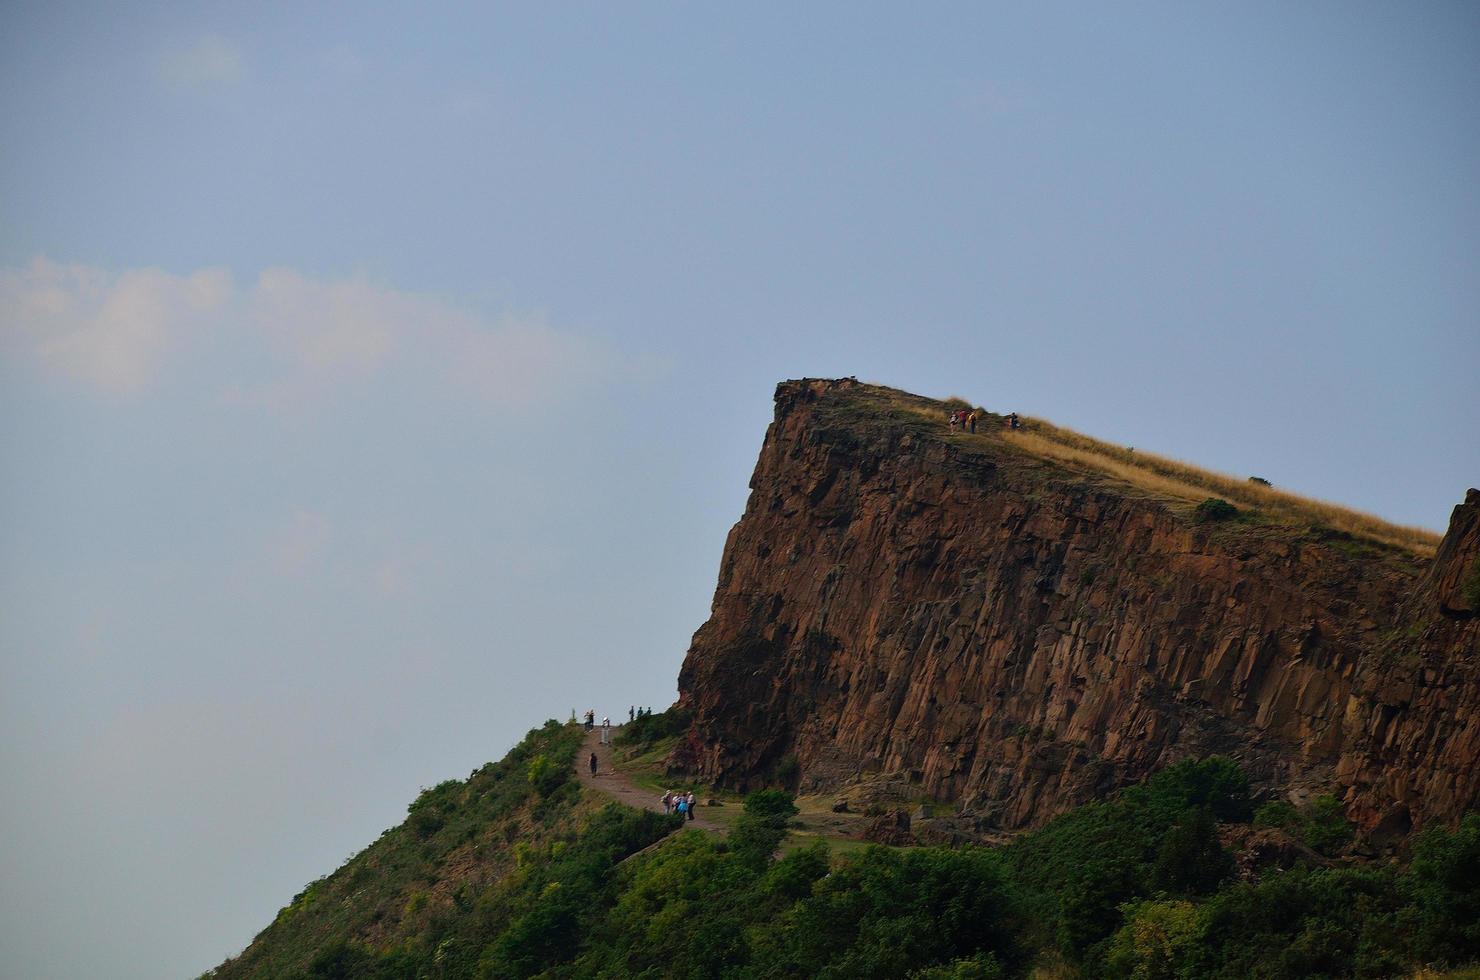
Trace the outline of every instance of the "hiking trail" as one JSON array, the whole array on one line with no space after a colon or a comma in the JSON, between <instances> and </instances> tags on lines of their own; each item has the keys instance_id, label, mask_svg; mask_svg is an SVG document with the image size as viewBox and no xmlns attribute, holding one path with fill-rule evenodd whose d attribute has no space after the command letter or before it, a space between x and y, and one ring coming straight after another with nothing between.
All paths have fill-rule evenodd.
<instances>
[{"instance_id":1,"label":"hiking trail","mask_svg":"<svg viewBox=\"0 0 1480 980\"><path fill-rule=\"evenodd\" d=\"M612 745L603 745L600 740L601 730L598 726L586 735L576 761L576 768L581 784L604 794L626 805L659 813L663 812L659 793L635 785L627 775L614 767L612 761ZM705 798L698 796L698 787L694 787L696 794L696 806L694 819L687 822L686 826L713 832L722 832L722 828L713 820L705 817ZM594 751L598 759L598 774L593 777L589 768L589 758ZM610 731L613 741L623 726L613 725ZM686 790L691 787L678 781L672 788Z\"/></svg>"}]
</instances>

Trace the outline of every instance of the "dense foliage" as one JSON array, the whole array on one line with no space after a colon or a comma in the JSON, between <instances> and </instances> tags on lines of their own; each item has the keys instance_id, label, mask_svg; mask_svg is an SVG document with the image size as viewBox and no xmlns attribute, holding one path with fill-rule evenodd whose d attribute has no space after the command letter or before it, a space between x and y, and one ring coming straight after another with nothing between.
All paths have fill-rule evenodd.
<instances>
[{"instance_id":1,"label":"dense foliage","mask_svg":"<svg viewBox=\"0 0 1480 980\"><path fill-rule=\"evenodd\" d=\"M616 736L616 744L621 747L641 750L661 740L679 735L687 731L692 721L692 712L675 706L662 712L640 715L623 727Z\"/></svg>"},{"instance_id":2,"label":"dense foliage","mask_svg":"<svg viewBox=\"0 0 1480 980\"><path fill-rule=\"evenodd\" d=\"M1456 831L1430 830L1416 841L1411 866L1303 867L1238 882L1218 826L1253 818L1246 779L1234 763L1219 759L1177 764L1112 800L1082 807L1003 848L871 848L835 857L820 843L777 857L795 808L789 795L772 789L751 795L727 839L687 828L677 819L620 807L573 805L574 784L553 774L570 772L580 733L572 725L538 731L497 768L426 791L413 805L407 823L297 901L244 957L223 967L218 976L415 980L520 977L631 977L988 978L1045 975L1128 978L1270 978L1407 976L1420 965L1458 965L1480 959L1480 815L1470 815ZM501 817L470 833L507 857L494 874L449 890L431 865L407 879L384 870L388 837L400 852L437 846L500 807ZM1260 808L1264 824L1309 829L1334 848L1350 827L1324 798L1301 811ZM378 930L334 914L331 909L376 901L393 879L402 882L395 928ZM358 878L357 863L375 852L381 870L375 878ZM346 871L359 891L337 888ZM288 928L322 920L321 929Z\"/></svg>"}]
</instances>

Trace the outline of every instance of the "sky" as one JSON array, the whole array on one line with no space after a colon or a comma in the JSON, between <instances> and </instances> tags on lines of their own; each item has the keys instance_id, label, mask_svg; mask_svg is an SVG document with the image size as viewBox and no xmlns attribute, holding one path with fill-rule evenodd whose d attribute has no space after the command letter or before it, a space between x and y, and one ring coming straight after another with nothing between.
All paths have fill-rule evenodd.
<instances>
[{"instance_id":1,"label":"sky","mask_svg":"<svg viewBox=\"0 0 1480 980\"><path fill-rule=\"evenodd\" d=\"M937 397L956 395L1432 529L1480 478L1480 7L1463 3L806 4L312 5L7 3L0 11L0 788L0 977L193 977L243 948L296 892L400 821L419 788L468 774L548 718L668 704L690 636L706 617L726 531L740 515L778 380L851 375Z\"/></svg>"}]
</instances>

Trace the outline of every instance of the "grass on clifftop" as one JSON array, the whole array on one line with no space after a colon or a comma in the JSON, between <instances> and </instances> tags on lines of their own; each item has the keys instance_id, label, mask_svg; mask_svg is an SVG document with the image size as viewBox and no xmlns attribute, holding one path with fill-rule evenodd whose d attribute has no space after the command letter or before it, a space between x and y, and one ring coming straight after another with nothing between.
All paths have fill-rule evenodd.
<instances>
[{"instance_id":1,"label":"grass on clifftop","mask_svg":"<svg viewBox=\"0 0 1480 980\"><path fill-rule=\"evenodd\" d=\"M1394 524L1368 514L1207 469L1178 460L1107 443L1043 420L1020 415L1022 429L1006 430L1002 415L976 409L982 417L975 435L948 430L946 420L951 410L974 407L960 397L939 401L884 387L864 386L847 393L853 418L872 415L900 422L929 423L929 430L953 441L989 440L1080 470L1087 470L1153 494L1196 506L1213 496L1227 501L1243 511L1256 511L1266 522L1304 527L1327 540L1359 539L1429 557L1433 555L1442 536L1428 529Z\"/></svg>"},{"instance_id":2,"label":"grass on clifftop","mask_svg":"<svg viewBox=\"0 0 1480 980\"><path fill-rule=\"evenodd\" d=\"M1441 536L1426 529L1389 523L1375 516L1188 464L1179 460L1108 444L1042 420L1026 420L1022 429L1003 433L1010 442L1043 456L1089 468L1150 491L1197 503L1212 495L1244 508L1258 511L1283 522L1297 522L1407 550L1425 556L1433 556Z\"/></svg>"}]
</instances>

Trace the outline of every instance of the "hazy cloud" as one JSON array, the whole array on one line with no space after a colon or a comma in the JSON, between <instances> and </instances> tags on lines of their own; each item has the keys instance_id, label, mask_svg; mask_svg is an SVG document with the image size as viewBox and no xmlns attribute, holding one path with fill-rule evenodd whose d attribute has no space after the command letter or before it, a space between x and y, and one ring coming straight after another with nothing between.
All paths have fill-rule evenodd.
<instances>
[{"instance_id":1,"label":"hazy cloud","mask_svg":"<svg viewBox=\"0 0 1480 980\"><path fill-rule=\"evenodd\" d=\"M181 277L154 268L114 272L38 259L23 268L0 269L0 342L49 371L118 395L140 393L159 375L163 361L195 330L208 329L234 356L191 360L190 369L235 402L278 411L298 410L349 385L368 383L386 376L439 393L454 392L505 408L526 408L556 389L588 384L617 373L642 380L654 369L644 360L621 357L593 339L548 325L539 316L488 317L459 308L438 297L392 289L358 278L322 280L285 268L267 268L252 286L237 290L225 270L206 269Z\"/></svg>"},{"instance_id":2,"label":"hazy cloud","mask_svg":"<svg viewBox=\"0 0 1480 980\"><path fill-rule=\"evenodd\" d=\"M419 312L417 300L392 290L380 289L360 280L319 282L282 267L262 272L252 298L254 319L271 341L305 369L320 372L342 372L361 375L372 374L392 348L398 328L414 323Z\"/></svg>"},{"instance_id":3,"label":"hazy cloud","mask_svg":"<svg viewBox=\"0 0 1480 980\"><path fill-rule=\"evenodd\" d=\"M229 304L233 291L230 275L222 269L205 269L182 278L151 267L114 274L90 267L59 264L40 257L24 268L0 269L0 341L8 350L20 346L56 372L116 394L138 392L152 380L160 358L178 343L186 330L202 326Z\"/></svg>"},{"instance_id":4,"label":"hazy cloud","mask_svg":"<svg viewBox=\"0 0 1480 980\"><path fill-rule=\"evenodd\" d=\"M218 34L206 34L185 46L167 51L160 55L155 66L158 77L168 84L183 88L198 88L237 83L244 74L243 60L237 47Z\"/></svg>"}]
</instances>

